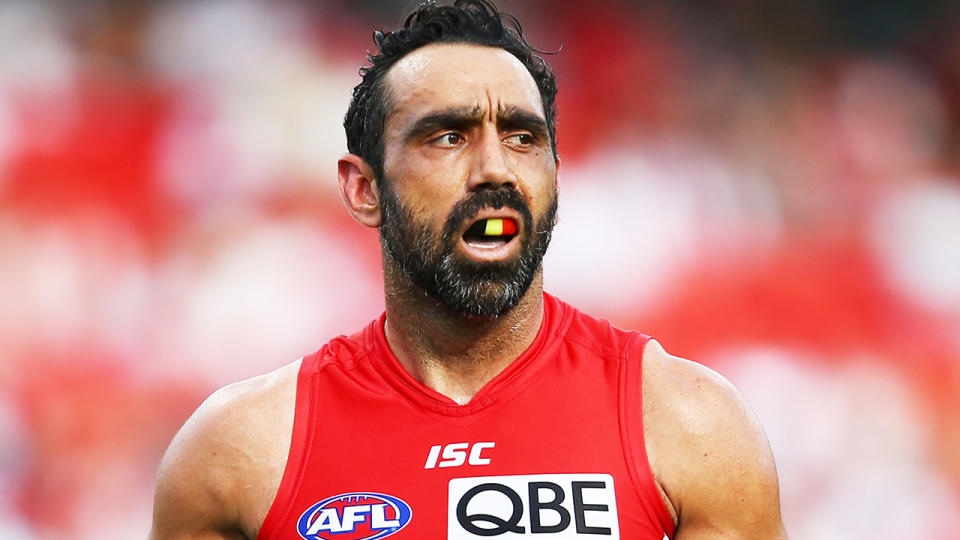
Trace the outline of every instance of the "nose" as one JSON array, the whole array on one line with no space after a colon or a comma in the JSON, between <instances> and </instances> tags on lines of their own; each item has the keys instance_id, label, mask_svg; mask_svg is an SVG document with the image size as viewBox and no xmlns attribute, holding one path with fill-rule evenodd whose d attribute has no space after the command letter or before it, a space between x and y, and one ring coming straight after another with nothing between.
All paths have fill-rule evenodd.
<instances>
[{"instance_id":1,"label":"nose","mask_svg":"<svg viewBox=\"0 0 960 540\"><path fill-rule=\"evenodd\" d=\"M496 129L491 127L483 130L480 140L475 144L472 166L468 180L468 189L472 191L480 189L495 189L503 187L516 187L517 179L510 166L509 150L503 145Z\"/></svg>"}]
</instances>

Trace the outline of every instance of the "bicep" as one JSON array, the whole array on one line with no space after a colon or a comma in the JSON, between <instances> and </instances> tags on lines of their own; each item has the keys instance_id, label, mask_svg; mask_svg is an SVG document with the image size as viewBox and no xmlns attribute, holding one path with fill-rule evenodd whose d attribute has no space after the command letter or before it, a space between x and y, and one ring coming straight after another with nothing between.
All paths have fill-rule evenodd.
<instances>
[{"instance_id":1,"label":"bicep","mask_svg":"<svg viewBox=\"0 0 960 540\"><path fill-rule=\"evenodd\" d=\"M247 538L240 532L238 514L231 499L232 495L228 477L222 473L222 466L218 463L217 434L214 428L218 419L213 411L205 410L206 403L191 417L174 438L164 456L158 471L154 495L153 522L149 538L153 540L218 540Z\"/></svg>"},{"instance_id":2,"label":"bicep","mask_svg":"<svg viewBox=\"0 0 960 540\"><path fill-rule=\"evenodd\" d=\"M778 480L773 458L762 432L758 435L751 427L735 434L741 439L724 448L706 444L698 449L700 461L692 469L699 475L697 480L689 479L689 487L681 491L685 496L680 502L675 540L738 539L785 540L786 536L781 519Z\"/></svg>"},{"instance_id":3,"label":"bicep","mask_svg":"<svg viewBox=\"0 0 960 540\"><path fill-rule=\"evenodd\" d=\"M786 536L781 520L778 479L773 455L760 423L738 391L724 378L701 365L664 354L660 367L660 386L654 390L666 403L661 411L661 420L670 419L669 428L659 430L651 425L660 447L653 450L658 458L661 478L678 516L674 540L727 539L785 540Z\"/></svg>"}]
</instances>

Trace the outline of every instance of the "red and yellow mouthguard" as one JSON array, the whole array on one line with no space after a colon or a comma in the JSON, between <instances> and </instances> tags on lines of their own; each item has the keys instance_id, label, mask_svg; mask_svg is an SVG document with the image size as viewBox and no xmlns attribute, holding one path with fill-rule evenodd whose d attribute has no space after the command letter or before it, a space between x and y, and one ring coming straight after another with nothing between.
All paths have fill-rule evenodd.
<instances>
[{"instance_id":1,"label":"red and yellow mouthguard","mask_svg":"<svg viewBox=\"0 0 960 540\"><path fill-rule=\"evenodd\" d=\"M517 233L517 227L515 221L509 218L492 218L490 219L480 220L475 223L467 230L465 234L479 236L496 236L513 235Z\"/></svg>"}]
</instances>

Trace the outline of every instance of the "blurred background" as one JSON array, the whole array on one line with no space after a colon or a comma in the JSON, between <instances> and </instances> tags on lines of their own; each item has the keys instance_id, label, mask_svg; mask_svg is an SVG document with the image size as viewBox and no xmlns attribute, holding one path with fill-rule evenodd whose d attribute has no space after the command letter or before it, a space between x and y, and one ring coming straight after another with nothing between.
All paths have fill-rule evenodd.
<instances>
[{"instance_id":1,"label":"blurred background","mask_svg":"<svg viewBox=\"0 0 960 540\"><path fill-rule=\"evenodd\" d=\"M755 408L769 435L780 469L784 519L793 540L960 539L960 88L960 11L953 2L836 1L598 2L562 1L501 2L524 21L532 45L562 52L549 58L559 78L560 222L544 267L547 289L587 311L657 337L670 352L705 363L732 379ZM335 335L352 332L382 311L377 234L350 220L336 190L335 160L346 149L341 121L373 28L394 28L410 1L108 1L0 0L0 539L120 539L144 537L150 525L153 476L171 436L207 394L223 384L273 369L314 350Z\"/></svg>"}]
</instances>

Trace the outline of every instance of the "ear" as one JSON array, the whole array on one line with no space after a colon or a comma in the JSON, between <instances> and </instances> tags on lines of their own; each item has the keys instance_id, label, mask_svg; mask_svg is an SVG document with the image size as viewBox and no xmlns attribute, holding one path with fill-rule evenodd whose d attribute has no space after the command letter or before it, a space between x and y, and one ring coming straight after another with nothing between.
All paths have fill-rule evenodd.
<instances>
[{"instance_id":1,"label":"ear","mask_svg":"<svg viewBox=\"0 0 960 540\"><path fill-rule=\"evenodd\" d=\"M555 183L555 187L559 187L559 172L561 163L561 159L559 155L555 155L555 168L556 172Z\"/></svg>"},{"instance_id":2,"label":"ear","mask_svg":"<svg viewBox=\"0 0 960 540\"><path fill-rule=\"evenodd\" d=\"M338 160L338 177L341 196L348 210L357 221L369 227L377 227L381 224L380 201L380 193L374 177L372 167L362 158L354 154L346 154Z\"/></svg>"}]
</instances>

